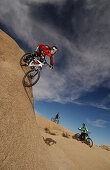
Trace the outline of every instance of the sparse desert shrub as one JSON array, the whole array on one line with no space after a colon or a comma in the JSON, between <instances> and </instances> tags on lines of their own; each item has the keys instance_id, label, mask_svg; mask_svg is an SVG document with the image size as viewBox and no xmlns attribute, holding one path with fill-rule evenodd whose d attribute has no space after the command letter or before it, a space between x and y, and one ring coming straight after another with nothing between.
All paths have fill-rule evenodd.
<instances>
[{"instance_id":1,"label":"sparse desert shrub","mask_svg":"<svg viewBox=\"0 0 110 170\"><path fill-rule=\"evenodd\" d=\"M56 142L56 141L51 138L45 138L42 136L45 143L49 145L50 146L57 143Z\"/></svg>"},{"instance_id":2,"label":"sparse desert shrub","mask_svg":"<svg viewBox=\"0 0 110 170\"><path fill-rule=\"evenodd\" d=\"M64 137L69 138L70 135L66 132L63 132L62 135Z\"/></svg>"},{"instance_id":3,"label":"sparse desert shrub","mask_svg":"<svg viewBox=\"0 0 110 170\"><path fill-rule=\"evenodd\" d=\"M50 131L48 128L43 129L45 130L45 132L50 134L51 135L57 135L55 133L51 132Z\"/></svg>"},{"instance_id":4,"label":"sparse desert shrub","mask_svg":"<svg viewBox=\"0 0 110 170\"><path fill-rule=\"evenodd\" d=\"M55 133L51 132L50 131L50 135L57 135Z\"/></svg>"},{"instance_id":5,"label":"sparse desert shrub","mask_svg":"<svg viewBox=\"0 0 110 170\"><path fill-rule=\"evenodd\" d=\"M50 133L50 130L47 128L44 129L46 133Z\"/></svg>"}]
</instances>

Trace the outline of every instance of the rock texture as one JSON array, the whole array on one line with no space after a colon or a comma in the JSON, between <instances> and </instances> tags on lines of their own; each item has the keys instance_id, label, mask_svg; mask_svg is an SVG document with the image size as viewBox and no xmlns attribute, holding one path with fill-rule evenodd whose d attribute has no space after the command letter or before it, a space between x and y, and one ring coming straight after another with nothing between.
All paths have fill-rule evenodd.
<instances>
[{"instance_id":1,"label":"rock texture","mask_svg":"<svg viewBox=\"0 0 110 170\"><path fill-rule=\"evenodd\" d=\"M49 168L49 161L47 161L49 154L47 151L45 146L43 146L43 141L38 128L34 112L33 103L32 88L24 88L22 84L22 79L26 70L24 70L20 67L19 62L20 59L24 53L17 44L14 40L1 30L0 31L0 76L1 80L0 87L0 107L1 105L0 112L0 170L39 170L50 169L51 170L52 166Z\"/></svg>"},{"instance_id":2,"label":"rock texture","mask_svg":"<svg viewBox=\"0 0 110 170\"><path fill-rule=\"evenodd\" d=\"M74 134L74 133L55 123L48 120L47 119L37 115L36 117L39 129L44 139L45 145L47 145L49 151L52 155L51 156L52 159L56 161L59 166L59 168L58 170L91 170L110 170L110 151L104 149L108 149L109 148L108 146L100 147L95 145L91 148L84 143L83 143L72 138ZM68 134L67 137L65 137L61 134L63 133ZM50 143L50 145L47 144ZM53 143L52 141L53 139Z\"/></svg>"},{"instance_id":3,"label":"rock texture","mask_svg":"<svg viewBox=\"0 0 110 170\"><path fill-rule=\"evenodd\" d=\"M0 170L110 170L110 151L105 150L100 147L94 146L93 148L89 148L88 146L83 143L72 138L74 134L70 131L57 124L37 115L35 115L33 105L33 97L31 88L24 88L22 84L22 79L26 70L21 68L19 64L19 60L24 53L17 44L14 40L1 30L0 31L0 76L1 80L0 85ZM66 135L61 134L63 133L67 134L67 138Z\"/></svg>"}]
</instances>

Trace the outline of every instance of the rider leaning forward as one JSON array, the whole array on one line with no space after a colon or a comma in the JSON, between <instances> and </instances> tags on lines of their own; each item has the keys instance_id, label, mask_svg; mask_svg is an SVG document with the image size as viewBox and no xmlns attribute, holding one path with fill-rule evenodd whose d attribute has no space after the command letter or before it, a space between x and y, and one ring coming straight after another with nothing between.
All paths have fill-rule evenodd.
<instances>
[{"instance_id":1,"label":"rider leaning forward","mask_svg":"<svg viewBox=\"0 0 110 170\"><path fill-rule=\"evenodd\" d=\"M55 119L59 119L59 112L58 112L55 117Z\"/></svg>"},{"instance_id":2,"label":"rider leaning forward","mask_svg":"<svg viewBox=\"0 0 110 170\"><path fill-rule=\"evenodd\" d=\"M50 57L50 68L53 69L54 62L53 61L53 56L56 52L57 51L57 47L56 46L50 47L52 46L42 44L38 44L36 50L35 51L37 58L38 56L39 61L44 62L45 58L46 55Z\"/></svg>"},{"instance_id":3,"label":"rider leaning forward","mask_svg":"<svg viewBox=\"0 0 110 170\"><path fill-rule=\"evenodd\" d=\"M36 63L34 59L37 58L40 62L44 62L45 58L46 55L50 57L50 69L53 69L54 62L53 61L53 56L56 52L57 51L57 47L56 46L52 46L52 47L48 45L40 44L38 44L36 49L30 56L26 56L26 58L24 60L26 63L29 58L33 58L33 61L35 65L36 65L40 64L37 62Z\"/></svg>"}]
</instances>

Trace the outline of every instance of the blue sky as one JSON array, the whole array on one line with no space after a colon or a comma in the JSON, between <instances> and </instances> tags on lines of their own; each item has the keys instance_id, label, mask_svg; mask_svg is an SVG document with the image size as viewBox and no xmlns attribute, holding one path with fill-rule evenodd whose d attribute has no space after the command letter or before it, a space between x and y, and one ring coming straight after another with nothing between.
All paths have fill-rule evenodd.
<instances>
[{"instance_id":1,"label":"blue sky","mask_svg":"<svg viewBox=\"0 0 110 170\"><path fill-rule=\"evenodd\" d=\"M51 117L54 117L59 110L60 116L60 124L66 128L69 129L75 133L79 133L78 128L82 126L82 123L85 123L90 133L89 135L93 140L95 144L100 145L104 144L109 145L110 145L110 137L109 133L110 123L110 119L109 110L99 109L101 108L96 108L91 106L83 105L83 106L70 103L64 104L53 102L48 102L40 101L40 102L35 100L35 109L36 113L50 120L51 120Z\"/></svg>"},{"instance_id":2,"label":"blue sky","mask_svg":"<svg viewBox=\"0 0 110 170\"><path fill-rule=\"evenodd\" d=\"M38 43L42 43L51 45L55 45L58 47L58 51L54 58L54 69L51 71L47 66L42 70L39 82L33 87L33 91L35 104L35 112L49 119L53 116L51 114L55 115L58 110L61 114L60 124L76 133L78 128L84 121L92 133L89 135L92 137L96 144L106 144L110 145L109 129L110 125L110 24L109 20L110 16L110 0L60 0L9 0L2 0L0 3L0 27L13 38L14 38L21 48L26 52L33 51Z\"/></svg>"}]
</instances>

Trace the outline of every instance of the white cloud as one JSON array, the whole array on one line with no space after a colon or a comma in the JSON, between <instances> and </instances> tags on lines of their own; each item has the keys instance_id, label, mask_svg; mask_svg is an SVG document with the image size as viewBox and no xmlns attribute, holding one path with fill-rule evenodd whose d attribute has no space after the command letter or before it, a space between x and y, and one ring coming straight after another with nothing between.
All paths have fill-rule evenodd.
<instances>
[{"instance_id":1,"label":"white cloud","mask_svg":"<svg viewBox=\"0 0 110 170\"><path fill-rule=\"evenodd\" d=\"M42 116L42 113L38 112L36 108L35 111L34 109L35 114Z\"/></svg>"},{"instance_id":2,"label":"white cloud","mask_svg":"<svg viewBox=\"0 0 110 170\"><path fill-rule=\"evenodd\" d=\"M94 107L95 107L106 110L110 110L110 107L107 107L107 106L103 104L93 103L89 102L91 103L87 103L90 105Z\"/></svg>"},{"instance_id":3,"label":"white cloud","mask_svg":"<svg viewBox=\"0 0 110 170\"><path fill-rule=\"evenodd\" d=\"M104 87L110 88L110 80L106 82L103 84L103 88Z\"/></svg>"},{"instance_id":4,"label":"white cloud","mask_svg":"<svg viewBox=\"0 0 110 170\"><path fill-rule=\"evenodd\" d=\"M99 103L101 104L94 102L96 103L92 102L85 102L73 101L73 103L80 105L88 105L98 108L106 110L110 110L110 107L108 107L102 103Z\"/></svg>"},{"instance_id":5,"label":"white cloud","mask_svg":"<svg viewBox=\"0 0 110 170\"><path fill-rule=\"evenodd\" d=\"M91 121L87 119L87 122L93 126L98 127L105 127L106 124L110 122L103 120L101 120L99 119L95 121Z\"/></svg>"},{"instance_id":6,"label":"white cloud","mask_svg":"<svg viewBox=\"0 0 110 170\"><path fill-rule=\"evenodd\" d=\"M23 40L28 43L28 45L34 49L37 43L48 43L50 44L54 42L60 48L54 59L57 63L59 62L62 68L61 70L56 70L56 68L52 71L47 68L43 68L41 72L41 77L38 83L34 88L34 95L37 100L43 100L54 101L63 103L68 102L73 102L81 96L84 92L93 91L95 87L97 87L110 77L110 47L109 49L110 44L109 39L110 41L110 25L109 18L110 16L108 7L105 11L100 11L104 8L102 2L101 5L97 2L92 3L92 1L88 0L88 6L92 8L95 6L97 10L97 16L94 12L92 16L85 16L82 19L82 24L77 29L77 21L73 19L73 26L78 35L78 40L76 43L73 39L73 42L72 42L64 36L60 34L59 29L52 26L47 23L39 21L36 15L36 21L31 18L29 11L29 6L26 4L34 2L37 3L42 3L46 2L55 3L59 6L59 11L61 6L62 7L65 0L60 1L56 0L29 0L25 1L17 0L2 0L0 3L0 20L9 27L11 27L12 31L15 33L18 38ZM96 104L96 107L102 107L106 109L106 105L100 105ZM63 66L63 62L62 55L66 55L65 58L65 63Z\"/></svg>"},{"instance_id":7,"label":"white cloud","mask_svg":"<svg viewBox=\"0 0 110 170\"><path fill-rule=\"evenodd\" d=\"M57 3L59 4L66 1L64 0L60 0L62 1L56 0L23 0L23 2L28 2L33 3L31 2L40 3L55 3L53 4ZM21 1L22 3L22 0Z\"/></svg>"},{"instance_id":8,"label":"white cloud","mask_svg":"<svg viewBox=\"0 0 110 170\"><path fill-rule=\"evenodd\" d=\"M104 104L103 102L99 104L100 103L92 102L83 102L75 101L74 99L73 103L79 105L83 105L84 106L89 105L97 108L106 110L110 110L110 107L107 107L106 105L106 101Z\"/></svg>"}]
</instances>

